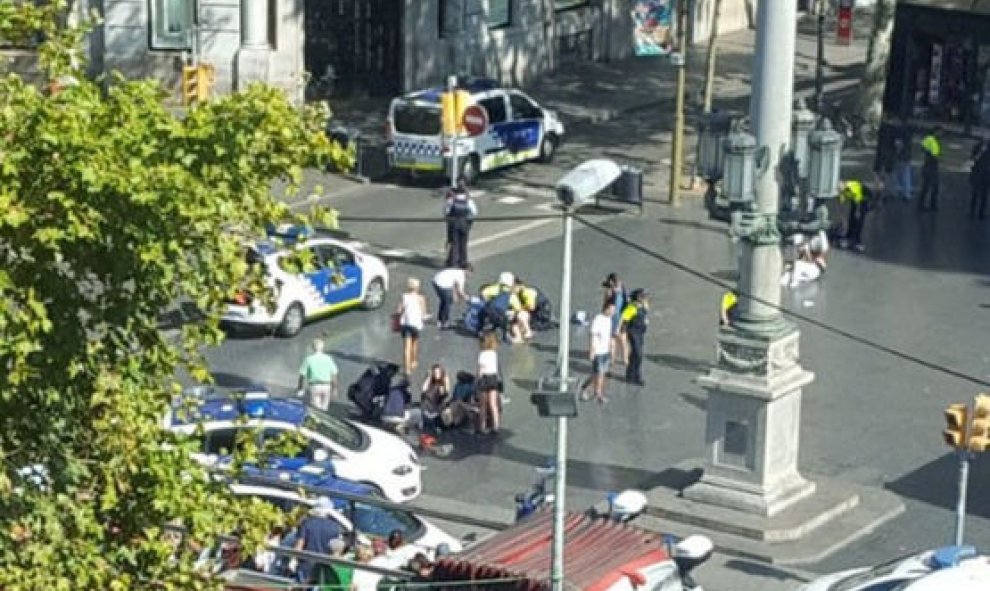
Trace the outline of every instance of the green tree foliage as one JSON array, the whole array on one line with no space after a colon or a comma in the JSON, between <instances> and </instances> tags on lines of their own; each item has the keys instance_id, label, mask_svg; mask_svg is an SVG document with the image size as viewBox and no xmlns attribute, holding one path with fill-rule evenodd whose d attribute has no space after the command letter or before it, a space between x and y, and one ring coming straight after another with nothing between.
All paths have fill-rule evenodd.
<instances>
[{"instance_id":1,"label":"green tree foliage","mask_svg":"<svg viewBox=\"0 0 990 591\"><path fill-rule=\"evenodd\" d=\"M219 588L219 584L193 569L197 550L215 544L217 535L235 531L257 543L277 516L271 507L231 497L190 460L190 444L173 440L161 430L162 419L178 388L174 377L180 371L202 380L209 376L198 351L223 340L217 318L234 289L261 285L257 272L244 261L243 235L260 233L267 222L288 219L286 207L271 195L273 182L295 187L305 167L347 158L321 134L327 109L293 107L281 91L259 85L175 116L163 107L163 93L155 83L114 80L97 84L71 70L80 32L51 24L58 11L0 0L0 34L9 39L43 30L40 58L50 80L70 74L80 81L51 96L9 74L0 83L0 590L102 590ZM205 319L183 327L178 338L166 337L158 328L159 313L177 301L193 301ZM181 543L162 531L166 524L179 524L188 531ZM33 479L21 473L26 467L38 467Z\"/></svg>"}]
</instances>

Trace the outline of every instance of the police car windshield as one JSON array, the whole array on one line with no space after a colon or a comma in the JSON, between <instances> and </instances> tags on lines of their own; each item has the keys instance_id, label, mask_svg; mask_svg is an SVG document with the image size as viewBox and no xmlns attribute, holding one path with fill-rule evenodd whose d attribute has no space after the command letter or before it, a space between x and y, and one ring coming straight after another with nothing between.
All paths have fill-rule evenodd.
<instances>
[{"instance_id":1,"label":"police car windshield","mask_svg":"<svg viewBox=\"0 0 990 591\"><path fill-rule=\"evenodd\" d=\"M440 110L438 106L428 106L402 102L397 102L393 110L393 124L397 133L434 136L440 134L441 126Z\"/></svg>"},{"instance_id":2,"label":"police car windshield","mask_svg":"<svg viewBox=\"0 0 990 591\"><path fill-rule=\"evenodd\" d=\"M363 433L353 425L336 417L315 409L310 409L307 413L303 426L350 450L363 450L368 444Z\"/></svg>"}]
</instances>

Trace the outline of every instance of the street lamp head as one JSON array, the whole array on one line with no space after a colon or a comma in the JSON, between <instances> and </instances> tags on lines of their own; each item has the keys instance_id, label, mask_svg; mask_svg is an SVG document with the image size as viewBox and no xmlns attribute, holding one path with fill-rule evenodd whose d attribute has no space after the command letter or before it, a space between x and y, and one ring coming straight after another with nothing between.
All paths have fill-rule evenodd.
<instances>
[{"instance_id":1,"label":"street lamp head","mask_svg":"<svg viewBox=\"0 0 990 591\"><path fill-rule=\"evenodd\" d=\"M697 153L698 168L702 177L713 182L721 179L724 172L724 159L723 144L732 127L733 119L731 113L717 112L704 113L699 123Z\"/></svg>"},{"instance_id":2,"label":"street lamp head","mask_svg":"<svg viewBox=\"0 0 990 591\"><path fill-rule=\"evenodd\" d=\"M808 141L810 149L808 181L808 197L815 200L836 198L840 189L840 176L842 139L841 135L834 131L828 121L823 119L822 125L810 134Z\"/></svg>"},{"instance_id":3,"label":"street lamp head","mask_svg":"<svg viewBox=\"0 0 990 591\"><path fill-rule=\"evenodd\" d=\"M606 159L593 159L580 164L558 180L555 189L558 200L566 207L580 207L593 201L596 195L610 186L621 176L621 168L613 161Z\"/></svg>"},{"instance_id":4,"label":"street lamp head","mask_svg":"<svg viewBox=\"0 0 990 591\"><path fill-rule=\"evenodd\" d=\"M733 203L745 203L752 202L755 197L756 158L757 144L754 136L737 128L727 138L724 143L724 191L729 201Z\"/></svg>"}]
</instances>

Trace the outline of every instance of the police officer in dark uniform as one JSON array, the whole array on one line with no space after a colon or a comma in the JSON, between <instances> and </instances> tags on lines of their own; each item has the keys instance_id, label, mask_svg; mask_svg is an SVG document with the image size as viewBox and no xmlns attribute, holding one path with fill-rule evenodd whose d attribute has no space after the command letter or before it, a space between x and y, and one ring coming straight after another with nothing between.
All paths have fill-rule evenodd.
<instances>
[{"instance_id":1,"label":"police officer in dark uniform","mask_svg":"<svg viewBox=\"0 0 990 591\"><path fill-rule=\"evenodd\" d=\"M644 383L641 371L644 346L645 333L649 324L647 293L645 289L634 289L630 295L630 301L622 311L622 330L626 334L629 345L629 357L626 372L626 382L643 387Z\"/></svg>"},{"instance_id":2,"label":"police officer in dark uniform","mask_svg":"<svg viewBox=\"0 0 990 591\"><path fill-rule=\"evenodd\" d=\"M466 268L468 264L467 246L473 220L477 213L476 205L470 197L463 179L447 198L444 212L447 224L447 243L448 253L446 264L447 268Z\"/></svg>"}]
</instances>

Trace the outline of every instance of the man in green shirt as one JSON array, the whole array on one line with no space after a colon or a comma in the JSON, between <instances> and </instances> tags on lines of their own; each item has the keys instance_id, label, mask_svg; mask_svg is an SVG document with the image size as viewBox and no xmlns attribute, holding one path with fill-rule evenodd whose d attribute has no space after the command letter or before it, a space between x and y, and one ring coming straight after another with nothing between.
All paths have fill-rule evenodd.
<instances>
[{"instance_id":1,"label":"man in green shirt","mask_svg":"<svg viewBox=\"0 0 990 591\"><path fill-rule=\"evenodd\" d=\"M313 352L304 359L300 369L298 387L301 393L306 393L310 405L321 410L327 410L330 400L336 398L338 389L338 369L333 357L324 352L325 344L322 339L318 338L313 341L312 346Z\"/></svg>"}]
</instances>

